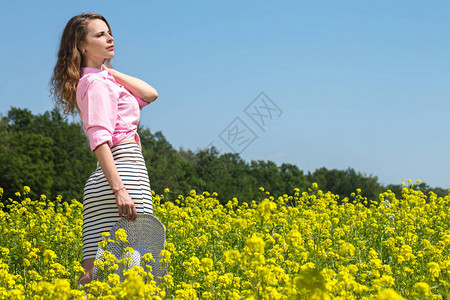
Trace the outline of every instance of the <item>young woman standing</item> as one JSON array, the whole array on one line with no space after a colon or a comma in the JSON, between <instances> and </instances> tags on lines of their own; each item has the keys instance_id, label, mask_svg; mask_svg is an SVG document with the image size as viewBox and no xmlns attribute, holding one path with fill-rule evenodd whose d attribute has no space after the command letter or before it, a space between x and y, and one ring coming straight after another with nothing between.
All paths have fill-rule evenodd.
<instances>
[{"instance_id":1,"label":"young woman standing","mask_svg":"<svg viewBox=\"0 0 450 300\"><path fill-rule=\"evenodd\" d=\"M83 129L88 136L90 148L95 154L98 160L96 169L87 180L84 190L83 203L83 265L85 272L81 276L79 281L83 286L92 280L93 264L102 232L108 232L111 228L123 215L130 221L135 221L137 214L153 214L153 209L149 178L141 150L140 140L136 131L140 116L140 109L157 99L158 93L153 87L141 80L112 69L110 61L114 56L114 40L110 26L106 19L101 15L92 13L83 13L70 19L63 31L57 61L51 81L52 92L56 102L68 114L75 114L77 110L83 123Z\"/></svg>"}]
</instances>

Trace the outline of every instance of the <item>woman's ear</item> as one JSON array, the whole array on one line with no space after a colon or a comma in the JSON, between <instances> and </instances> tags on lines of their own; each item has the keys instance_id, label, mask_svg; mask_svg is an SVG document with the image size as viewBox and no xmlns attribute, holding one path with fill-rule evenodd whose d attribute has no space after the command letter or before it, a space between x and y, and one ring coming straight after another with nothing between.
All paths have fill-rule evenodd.
<instances>
[{"instance_id":1,"label":"woman's ear","mask_svg":"<svg viewBox=\"0 0 450 300\"><path fill-rule=\"evenodd\" d=\"M78 42L77 47L78 50L82 53L83 53L84 45L84 43L82 42Z\"/></svg>"}]
</instances>

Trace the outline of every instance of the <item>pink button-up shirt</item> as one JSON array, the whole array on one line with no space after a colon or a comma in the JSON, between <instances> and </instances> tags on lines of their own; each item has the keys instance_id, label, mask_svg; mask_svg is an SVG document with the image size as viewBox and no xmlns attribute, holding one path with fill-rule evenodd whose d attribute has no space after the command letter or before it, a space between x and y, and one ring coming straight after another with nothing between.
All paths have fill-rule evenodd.
<instances>
[{"instance_id":1,"label":"pink button-up shirt","mask_svg":"<svg viewBox=\"0 0 450 300\"><path fill-rule=\"evenodd\" d=\"M77 86L76 97L80 115L83 125L83 130L87 135L89 140L91 151L93 151L100 145L107 142L110 147L126 140L134 138L137 144L141 147L140 139L137 133L137 128L140 117L140 110L149 103L134 95L127 89L123 86L117 83L112 75L109 71L88 67L81 68L82 74Z\"/></svg>"}]
</instances>

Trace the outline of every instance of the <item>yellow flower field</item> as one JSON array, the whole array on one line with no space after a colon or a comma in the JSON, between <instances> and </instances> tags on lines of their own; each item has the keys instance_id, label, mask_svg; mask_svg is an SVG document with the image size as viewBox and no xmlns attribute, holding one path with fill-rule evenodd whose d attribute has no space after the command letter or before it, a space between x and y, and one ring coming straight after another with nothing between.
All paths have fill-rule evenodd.
<instances>
[{"instance_id":1,"label":"yellow flower field","mask_svg":"<svg viewBox=\"0 0 450 300\"><path fill-rule=\"evenodd\" d=\"M125 272L123 281L113 272L121 262L110 256L99 266L109 273L105 280L90 283L90 299L200 299L448 299L450 271L450 194L440 199L432 192L427 194L410 185L404 187L400 200L390 190L380 194L378 199L364 199L359 189L344 199L319 189L314 183L309 190L303 191L296 189L289 195L273 196L260 187L260 199L247 203L234 198L224 206L220 204L215 193L191 191L190 195L174 197L167 188L163 195L154 195L154 214L166 225L167 243L163 256L168 265L169 274L157 285L148 267L136 267ZM51 199L43 195L35 201L28 197L31 188L25 186L23 191L10 198L3 197L0 206L0 299L84 299L84 292L77 282L82 269L81 264L82 205L78 200L63 202L61 196ZM153 259L146 255L145 261ZM104 244L110 239L105 236Z\"/></svg>"}]
</instances>

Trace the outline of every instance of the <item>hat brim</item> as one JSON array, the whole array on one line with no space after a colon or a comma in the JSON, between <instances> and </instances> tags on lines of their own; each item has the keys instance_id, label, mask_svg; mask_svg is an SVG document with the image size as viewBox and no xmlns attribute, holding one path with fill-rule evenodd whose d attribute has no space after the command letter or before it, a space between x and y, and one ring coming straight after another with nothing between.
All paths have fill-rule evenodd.
<instances>
[{"instance_id":1,"label":"hat brim","mask_svg":"<svg viewBox=\"0 0 450 300\"><path fill-rule=\"evenodd\" d=\"M134 249L134 254L129 254L131 259L128 268L136 266L144 266L141 257L147 253L151 253L155 261L148 262L147 265L152 266L152 273L155 280L162 277L167 274L167 266L160 263L161 258L160 255L161 251L164 250L165 240L165 229L160 220L153 215L147 214L138 214L135 221L128 221L126 217L122 217L109 231L111 239L115 240L115 232L119 229L124 229L127 235L128 243L108 243L105 249L99 246L97 251L96 260L104 261L103 254L106 249L115 256L118 260L122 259L123 248L129 247ZM93 280L102 280L103 276L94 265L93 274ZM119 269L115 272L120 275L122 280L122 266L119 265Z\"/></svg>"}]
</instances>

